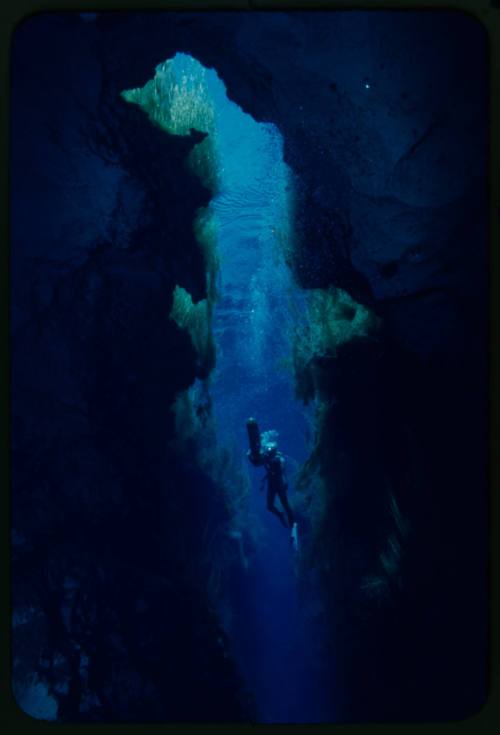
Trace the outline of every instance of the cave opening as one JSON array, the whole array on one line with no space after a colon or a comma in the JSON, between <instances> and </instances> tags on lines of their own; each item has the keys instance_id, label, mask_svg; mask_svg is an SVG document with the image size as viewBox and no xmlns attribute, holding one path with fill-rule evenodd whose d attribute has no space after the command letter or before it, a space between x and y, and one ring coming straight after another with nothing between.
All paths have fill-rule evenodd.
<instances>
[{"instance_id":1,"label":"cave opening","mask_svg":"<svg viewBox=\"0 0 500 735\"><path fill-rule=\"evenodd\" d=\"M155 77L142 88L122 92L126 101L141 105L152 121L173 135L188 135L194 129L207 135L190 154L189 165L213 194L208 207L200 212L194 229L204 253L207 273L206 297L195 303L181 283L175 290L171 318L188 330L201 361L209 362L208 378L198 379L182 398L185 413L185 406L209 406L217 445L230 455L246 490L231 534L239 543L242 558L241 573L229 605L226 598L219 606L240 669L257 705L260 722L325 722L334 719L330 665L324 656L320 628L314 617L321 605L310 585L305 598L300 592L300 537L307 524L303 495L294 489L299 471L310 454L314 420L314 400L307 405L297 397L293 360L294 344L306 310L306 297L293 278L289 263L294 243L294 175L284 160L282 136L274 124L257 122L227 97L225 85L214 70L206 68L188 54L180 53L157 67ZM285 458L290 500L298 522L299 548L277 518L267 511L262 468L252 468L247 461L248 440L245 421L254 416L268 439L275 440ZM250 564L245 554L245 540L250 533L254 541ZM214 360L206 358L212 340Z\"/></svg>"}]
</instances>

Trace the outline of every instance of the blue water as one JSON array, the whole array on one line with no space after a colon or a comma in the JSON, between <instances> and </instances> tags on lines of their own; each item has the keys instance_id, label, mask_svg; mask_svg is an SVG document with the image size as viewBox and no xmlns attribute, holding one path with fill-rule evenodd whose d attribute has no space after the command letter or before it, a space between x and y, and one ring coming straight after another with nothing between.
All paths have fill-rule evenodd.
<instances>
[{"instance_id":1,"label":"blue water","mask_svg":"<svg viewBox=\"0 0 500 735\"><path fill-rule=\"evenodd\" d=\"M251 416L256 418L262 431L272 429L278 432L278 445L287 460L289 481L310 452L306 439L310 421L302 404L295 400L291 367L291 336L302 305L302 297L284 260L282 243L290 237L290 205L293 186L291 173L283 161L283 142L278 130L271 124L259 124L226 98L225 87L213 71L207 72L203 80L215 105L215 134L220 190L210 205L216 223L218 253L220 260L219 297L214 310L213 328L217 351L217 364L210 383L219 443L240 455L250 477L249 517L258 525L260 534L257 553L241 581L230 633L236 657L257 703L261 722L322 722L334 719L332 699L325 680L325 665L321 653L321 635L306 612L308 607L299 595L296 567L297 559L290 542L290 533L266 508L265 491L260 489L264 469L251 466L246 459L248 444L245 421ZM293 507L295 490L290 481L289 498ZM180 69L186 57L176 56Z\"/></svg>"}]
</instances>

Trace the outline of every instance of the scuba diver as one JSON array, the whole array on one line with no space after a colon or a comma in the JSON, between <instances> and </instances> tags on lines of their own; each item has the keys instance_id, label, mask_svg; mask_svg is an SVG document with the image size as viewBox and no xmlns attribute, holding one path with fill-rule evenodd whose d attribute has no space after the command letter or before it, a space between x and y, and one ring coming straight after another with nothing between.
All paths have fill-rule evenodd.
<instances>
[{"instance_id":1,"label":"scuba diver","mask_svg":"<svg viewBox=\"0 0 500 735\"><path fill-rule=\"evenodd\" d=\"M272 441L265 442L262 447L261 435L256 420L251 418L247 422L247 426L250 448L247 453L250 462L255 466L264 466L266 473L262 481L267 481L267 509L279 518L282 524L286 527L292 529L292 542L296 544L296 524L293 511L288 501L287 492L288 485L286 477L284 456L278 450L276 442ZM277 495L285 513L279 510L275 505Z\"/></svg>"}]
</instances>

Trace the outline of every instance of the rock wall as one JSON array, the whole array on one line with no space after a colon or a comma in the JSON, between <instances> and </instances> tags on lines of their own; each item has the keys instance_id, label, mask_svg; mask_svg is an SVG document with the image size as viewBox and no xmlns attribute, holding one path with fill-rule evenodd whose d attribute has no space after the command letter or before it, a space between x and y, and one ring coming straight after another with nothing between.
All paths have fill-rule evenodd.
<instances>
[{"instance_id":1,"label":"rock wall","mask_svg":"<svg viewBox=\"0 0 500 735\"><path fill-rule=\"evenodd\" d=\"M210 575L217 566L230 575L232 541L224 535L232 519L224 495L192 457L181 457L171 444L177 434L172 406L178 394L206 374L188 335L169 317L175 285L185 287L196 301L206 296L205 262L192 228L196 210L207 203L211 195L186 168L185 159L200 136L177 138L153 128L142 112L122 100L103 97L106 81L92 45L93 33L77 33L76 18L41 16L27 21L17 32L12 56L16 73L12 105L12 396L13 610L14 694L27 713L43 718L40 702L35 706L33 691L44 684L48 698L56 701L59 721L202 720L246 719L253 707L243 688L210 591ZM220 531L209 552L203 540L208 529Z\"/></svg>"}]
</instances>

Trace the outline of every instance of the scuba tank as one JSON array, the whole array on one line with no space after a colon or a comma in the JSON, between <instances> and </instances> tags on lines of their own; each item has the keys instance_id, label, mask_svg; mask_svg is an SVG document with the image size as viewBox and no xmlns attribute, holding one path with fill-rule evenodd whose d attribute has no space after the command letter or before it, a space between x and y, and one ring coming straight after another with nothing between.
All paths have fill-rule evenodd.
<instances>
[{"instance_id":1,"label":"scuba tank","mask_svg":"<svg viewBox=\"0 0 500 735\"><path fill-rule=\"evenodd\" d=\"M261 437L258 425L255 419L249 418L246 423L250 449L248 453L248 457L253 464L262 464L261 445Z\"/></svg>"}]
</instances>

